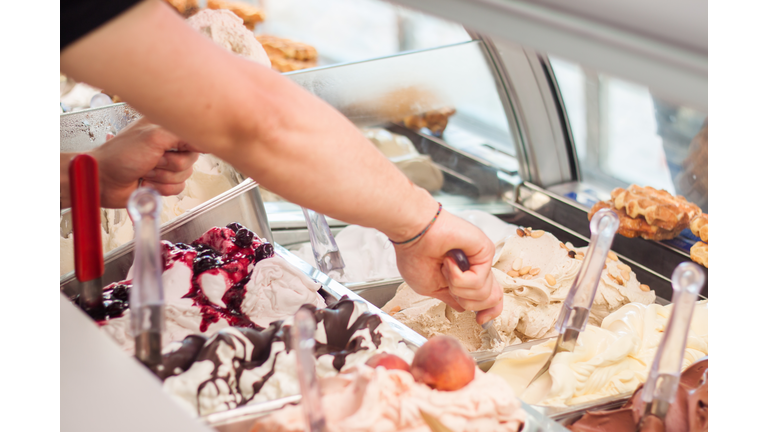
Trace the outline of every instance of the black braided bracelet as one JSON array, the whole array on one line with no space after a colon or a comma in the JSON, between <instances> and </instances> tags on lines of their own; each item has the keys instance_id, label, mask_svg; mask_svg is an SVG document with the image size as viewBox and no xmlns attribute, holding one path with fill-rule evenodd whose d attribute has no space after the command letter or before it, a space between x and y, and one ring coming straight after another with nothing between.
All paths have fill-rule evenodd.
<instances>
[{"instance_id":1,"label":"black braided bracelet","mask_svg":"<svg viewBox=\"0 0 768 432\"><path fill-rule=\"evenodd\" d=\"M431 227L435 222L442 210L442 204L438 202L439 207L434 217L424 229L418 234L412 238L408 240L401 242L397 242L389 239L392 244L397 245L401 245L405 244L410 243L418 239L426 233Z\"/></svg>"}]
</instances>

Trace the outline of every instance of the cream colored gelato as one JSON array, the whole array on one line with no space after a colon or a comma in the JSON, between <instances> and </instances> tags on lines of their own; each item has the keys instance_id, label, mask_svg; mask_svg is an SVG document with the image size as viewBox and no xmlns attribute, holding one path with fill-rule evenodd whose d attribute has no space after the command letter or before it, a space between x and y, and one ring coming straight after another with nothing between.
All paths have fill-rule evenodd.
<instances>
[{"instance_id":1,"label":"cream colored gelato","mask_svg":"<svg viewBox=\"0 0 768 432\"><path fill-rule=\"evenodd\" d=\"M256 38L254 33L246 28L242 19L229 10L221 9L204 9L187 19L187 23L221 47L233 53L271 68L271 62L265 50Z\"/></svg>"},{"instance_id":2,"label":"cream colored gelato","mask_svg":"<svg viewBox=\"0 0 768 432\"><path fill-rule=\"evenodd\" d=\"M431 161L431 156L420 154L409 139L402 135L396 134L382 128L363 129L364 135L415 184L431 192L439 191L442 187L444 182L443 172Z\"/></svg>"},{"instance_id":3,"label":"cream colored gelato","mask_svg":"<svg viewBox=\"0 0 768 432\"><path fill-rule=\"evenodd\" d=\"M475 321L474 313L470 311L459 313L439 300L417 294L405 284L399 287L395 296L382 309L427 338L437 334L448 334L458 338L469 351L486 350L499 350L508 345L556 335L554 326L562 304L573 283L583 261L579 259L587 248L574 248L569 244L562 244L552 234L539 231L532 235L522 236L515 234L498 243L492 271L504 292L502 314L495 319L495 325L505 343L491 346L489 337ZM607 260L590 315L590 323L599 325L605 316L631 301L649 305L655 301L655 292L645 291L630 268L611 255Z\"/></svg>"},{"instance_id":4,"label":"cream colored gelato","mask_svg":"<svg viewBox=\"0 0 768 432\"><path fill-rule=\"evenodd\" d=\"M579 338L577 346L573 353L564 352L556 355L551 364L549 372L526 389L528 384L552 353L556 341L553 339L527 350L519 350L501 353L488 373L502 376L524 402L533 404L558 406L579 404L610 396L633 392L646 379L669 318L673 305L662 306L654 304L629 303L605 318L600 327L589 325ZM708 354L708 306L706 301L700 301L695 308L689 333L682 370Z\"/></svg>"},{"instance_id":5,"label":"cream colored gelato","mask_svg":"<svg viewBox=\"0 0 768 432\"><path fill-rule=\"evenodd\" d=\"M519 431L526 419L526 415L519 402L506 383L478 370L473 381L458 391L438 391L416 382L409 372L398 370L387 370L381 366L375 369L360 364L345 373L320 380L323 407L329 432L375 431L380 432L408 431L413 432L427 432L431 430L421 417L420 410L436 418L452 432L473 431ZM259 419L251 431L304 431L305 423L301 406L289 406L271 415Z\"/></svg>"},{"instance_id":6,"label":"cream colored gelato","mask_svg":"<svg viewBox=\"0 0 768 432\"><path fill-rule=\"evenodd\" d=\"M237 184L237 174L231 166L212 155L202 153L193 167L193 173L190 178L186 180L184 190L179 195L162 198L163 206L160 216L161 224L166 223L205 202L225 192ZM126 209L102 209L102 241L104 254L130 241L134 238L133 224ZM73 237L69 226L69 235L60 237L60 276L73 271L74 265ZM62 224L67 223L62 216Z\"/></svg>"}]
</instances>

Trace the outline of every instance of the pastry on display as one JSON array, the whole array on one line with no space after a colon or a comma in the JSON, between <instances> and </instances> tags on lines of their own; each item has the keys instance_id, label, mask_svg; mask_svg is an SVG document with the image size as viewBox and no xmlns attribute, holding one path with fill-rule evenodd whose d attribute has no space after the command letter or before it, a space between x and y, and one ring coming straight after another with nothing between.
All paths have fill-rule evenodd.
<instances>
[{"instance_id":1,"label":"pastry on display","mask_svg":"<svg viewBox=\"0 0 768 432\"><path fill-rule=\"evenodd\" d=\"M588 215L589 221L599 209L608 208L616 212L620 219L618 234L629 238L640 237L649 240L666 240L674 238L687 228L692 220L701 214L701 209L681 196L674 196L663 190L658 190L649 186L645 187L631 185L627 189L617 188L612 191L610 200L598 202L593 206Z\"/></svg>"},{"instance_id":2,"label":"pastry on display","mask_svg":"<svg viewBox=\"0 0 768 432\"><path fill-rule=\"evenodd\" d=\"M243 20L243 24L250 30L254 30L256 24L263 22L265 18L263 10L250 4L242 2L237 2L221 0L207 0L207 7L210 9L225 9L231 11Z\"/></svg>"},{"instance_id":3,"label":"pastry on display","mask_svg":"<svg viewBox=\"0 0 768 432\"><path fill-rule=\"evenodd\" d=\"M691 221L690 228L694 235L698 237L704 242L708 242L708 216L706 213L702 213Z\"/></svg>"},{"instance_id":4,"label":"pastry on display","mask_svg":"<svg viewBox=\"0 0 768 432\"><path fill-rule=\"evenodd\" d=\"M164 0L175 9L183 16L186 18L191 16L198 12L199 10L198 0Z\"/></svg>"},{"instance_id":5,"label":"pastry on display","mask_svg":"<svg viewBox=\"0 0 768 432\"><path fill-rule=\"evenodd\" d=\"M288 39L267 35L256 35L256 39L259 41L271 60L273 69L283 72L287 72L309 68L317 66L317 51L313 46Z\"/></svg>"},{"instance_id":6,"label":"pastry on display","mask_svg":"<svg viewBox=\"0 0 768 432\"><path fill-rule=\"evenodd\" d=\"M408 128L417 131L421 130L423 128L428 128L435 136L441 136L444 130L446 129L449 118L457 112L454 108L444 108L436 110L428 111L421 114L408 116L403 119L403 124Z\"/></svg>"},{"instance_id":7,"label":"pastry on display","mask_svg":"<svg viewBox=\"0 0 768 432\"><path fill-rule=\"evenodd\" d=\"M708 430L708 358L705 357L690 366L682 373L674 402L670 406L664 420L664 428L655 430L664 430L668 432L699 432ZM569 430L576 432L636 432L644 411L645 404L642 400L642 392L643 386L640 386L629 401L621 409L600 411L589 411L580 419L568 426Z\"/></svg>"},{"instance_id":8,"label":"pastry on display","mask_svg":"<svg viewBox=\"0 0 768 432\"><path fill-rule=\"evenodd\" d=\"M488 350L501 350L506 346L557 335L555 324L563 303L581 267L587 247L575 248L569 243L562 243L553 235L542 230L532 230L528 228L518 228L516 233L498 243L491 271L503 290L503 309L499 317L495 318L494 322L504 344L495 345L475 319L473 311L458 312L440 300L418 294L406 284L401 284L394 297L381 309L426 338L441 334L447 334L457 338L469 351ZM614 252L610 252L599 281L598 289L590 314L589 323L600 326L606 316L632 301L644 305L652 304L656 298L655 293L648 286L639 282L631 267L620 261Z\"/></svg>"},{"instance_id":9,"label":"pastry on display","mask_svg":"<svg viewBox=\"0 0 768 432\"><path fill-rule=\"evenodd\" d=\"M708 244L700 241L695 244L691 247L690 252L691 259L695 262L700 264L708 268Z\"/></svg>"},{"instance_id":10,"label":"pastry on display","mask_svg":"<svg viewBox=\"0 0 768 432\"><path fill-rule=\"evenodd\" d=\"M400 431L427 432L431 431L426 419L434 418L451 432L476 431L519 432L526 421L526 414L519 401L505 382L477 369L473 360L457 341L447 336L428 340L416 353L410 371L398 366L398 362L379 361L356 366L345 372L319 381L327 430L342 432L364 431L395 432ZM290 405L274 413L257 419L250 432L304 432L305 420L302 405Z\"/></svg>"},{"instance_id":11,"label":"pastry on display","mask_svg":"<svg viewBox=\"0 0 768 432\"><path fill-rule=\"evenodd\" d=\"M257 39L253 31L247 29L242 18L228 10L220 10L204 9L186 20L190 26L222 48L237 55L264 65L269 66L270 60L266 52Z\"/></svg>"}]
</instances>

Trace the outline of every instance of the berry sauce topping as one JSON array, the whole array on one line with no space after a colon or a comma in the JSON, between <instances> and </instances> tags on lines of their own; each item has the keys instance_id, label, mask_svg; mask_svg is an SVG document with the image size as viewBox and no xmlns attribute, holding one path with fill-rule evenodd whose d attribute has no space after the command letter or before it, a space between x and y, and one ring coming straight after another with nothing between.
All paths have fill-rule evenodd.
<instances>
[{"instance_id":1,"label":"berry sauce topping","mask_svg":"<svg viewBox=\"0 0 768 432\"><path fill-rule=\"evenodd\" d=\"M201 309L202 320L200 326L200 331L205 332L211 324L225 318L230 326L261 329L242 312L241 305L246 292L245 286L250 279L253 267L258 262L274 255L273 245L265 242L253 233L238 223L232 223L223 228L217 227L212 228L191 244L179 243L174 244L163 240L161 245L165 272L180 260L192 270L188 293L182 297L192 299L193 303ZM124 281L106 286L103 296L106 312L106 317L93 317L98 320L121 316L129 306L131 281ZM204 274L224 276L227 289L221 299L225 306L211 302L201 287L201 278Z\"/></svg>"}]
</instances>

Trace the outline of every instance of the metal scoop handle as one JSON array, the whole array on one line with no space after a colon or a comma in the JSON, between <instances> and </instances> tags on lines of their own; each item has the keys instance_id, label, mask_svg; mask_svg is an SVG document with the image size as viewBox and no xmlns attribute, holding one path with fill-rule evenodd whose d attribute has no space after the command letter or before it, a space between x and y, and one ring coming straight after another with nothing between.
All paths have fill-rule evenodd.
<instances>
[{"instance_id":1,"label":"metal scoop handle","mask_svg":"<svg viewBox=\"0 0 768 432\"><path fill-rule=\"evenodd\" d=\"M301 307L295 315L291 333L292 348L296 354L298 379L302 397L302 404L306 422L305 431L310 432L322 432L326 430L326 421L324 416L320 389L316 374L314 353L316 341L315 334L317 323L313 313Z\"/></svg>"},{"instance_id":2,"label":"metal scoop handle","mask_svg":"<svg viewBox=\"0 0 768 432\"><path fill-rule=\"evenodd\" d=\"M470 268L470 264L468 259L463 251L459 249L453 249L448 252L448 255L452 257L461 271L464 272L468 271ZM493 320L490 320L480 326L489 333L489 335L492 340L498 342L503 342L496 328Z\"/></svg>"},{"instance_id":3,"label":"metal scoop handle","mask_svg":"<svg viewBox=\"0 0 768 432\"><path fill-rule=\"evenodd\" d=\"M619 225L619 219L615 212L608 209L602 209L595 214L590 224L591 237L589 246L585 255L583 263L563 304L556 326L557 331L562 335L567 330L584 331L588 322L590 310L594 300L608 253Z\"/></svg>"},{"instance_id":4,"label":"metal scoop handle","mask_svg":"<svg viewBox=\"0 0 768 432\"><path fill-rule=\"evenodd\" d=\"M669 404L673 402L676 396L691 321L699 293L705 281L705 275L701 268L692 262L684 262L677 266L672 276L672 284L674 292L672 310L668 322L642 393L642 399L647 405L646 410L652 409L653 413L663 419Z\"/></svg>"},{"instance_id":5,"label":"metal scoop handle","mask_svg":"<svg viewBox=\"0 0 768 432\"><path fill-rule=\"evenodd\" d=\"M164 322L162 275L162 264L160 247L159 228L160 211L162 206L159 194L152 188L142 187L133 192L129 199L127 209L134 223L135 233L135 248L133 286L130 293L131 329L136 341L135 356L152 370L162 363L161 347Z\"/></svg>"},{"instance_id":6,"label":"metal scoop handle","mask_svg":"<svg viewBox=\"0 0 768 432\"><path fill-rule=\"evenodd\" d=\"M341 254L329 227L324 215L302 207L309 231L310 239L314 257L319 270L327 274L334 269L343 275L344 263Z\"/></svg>"}]
</instances>

